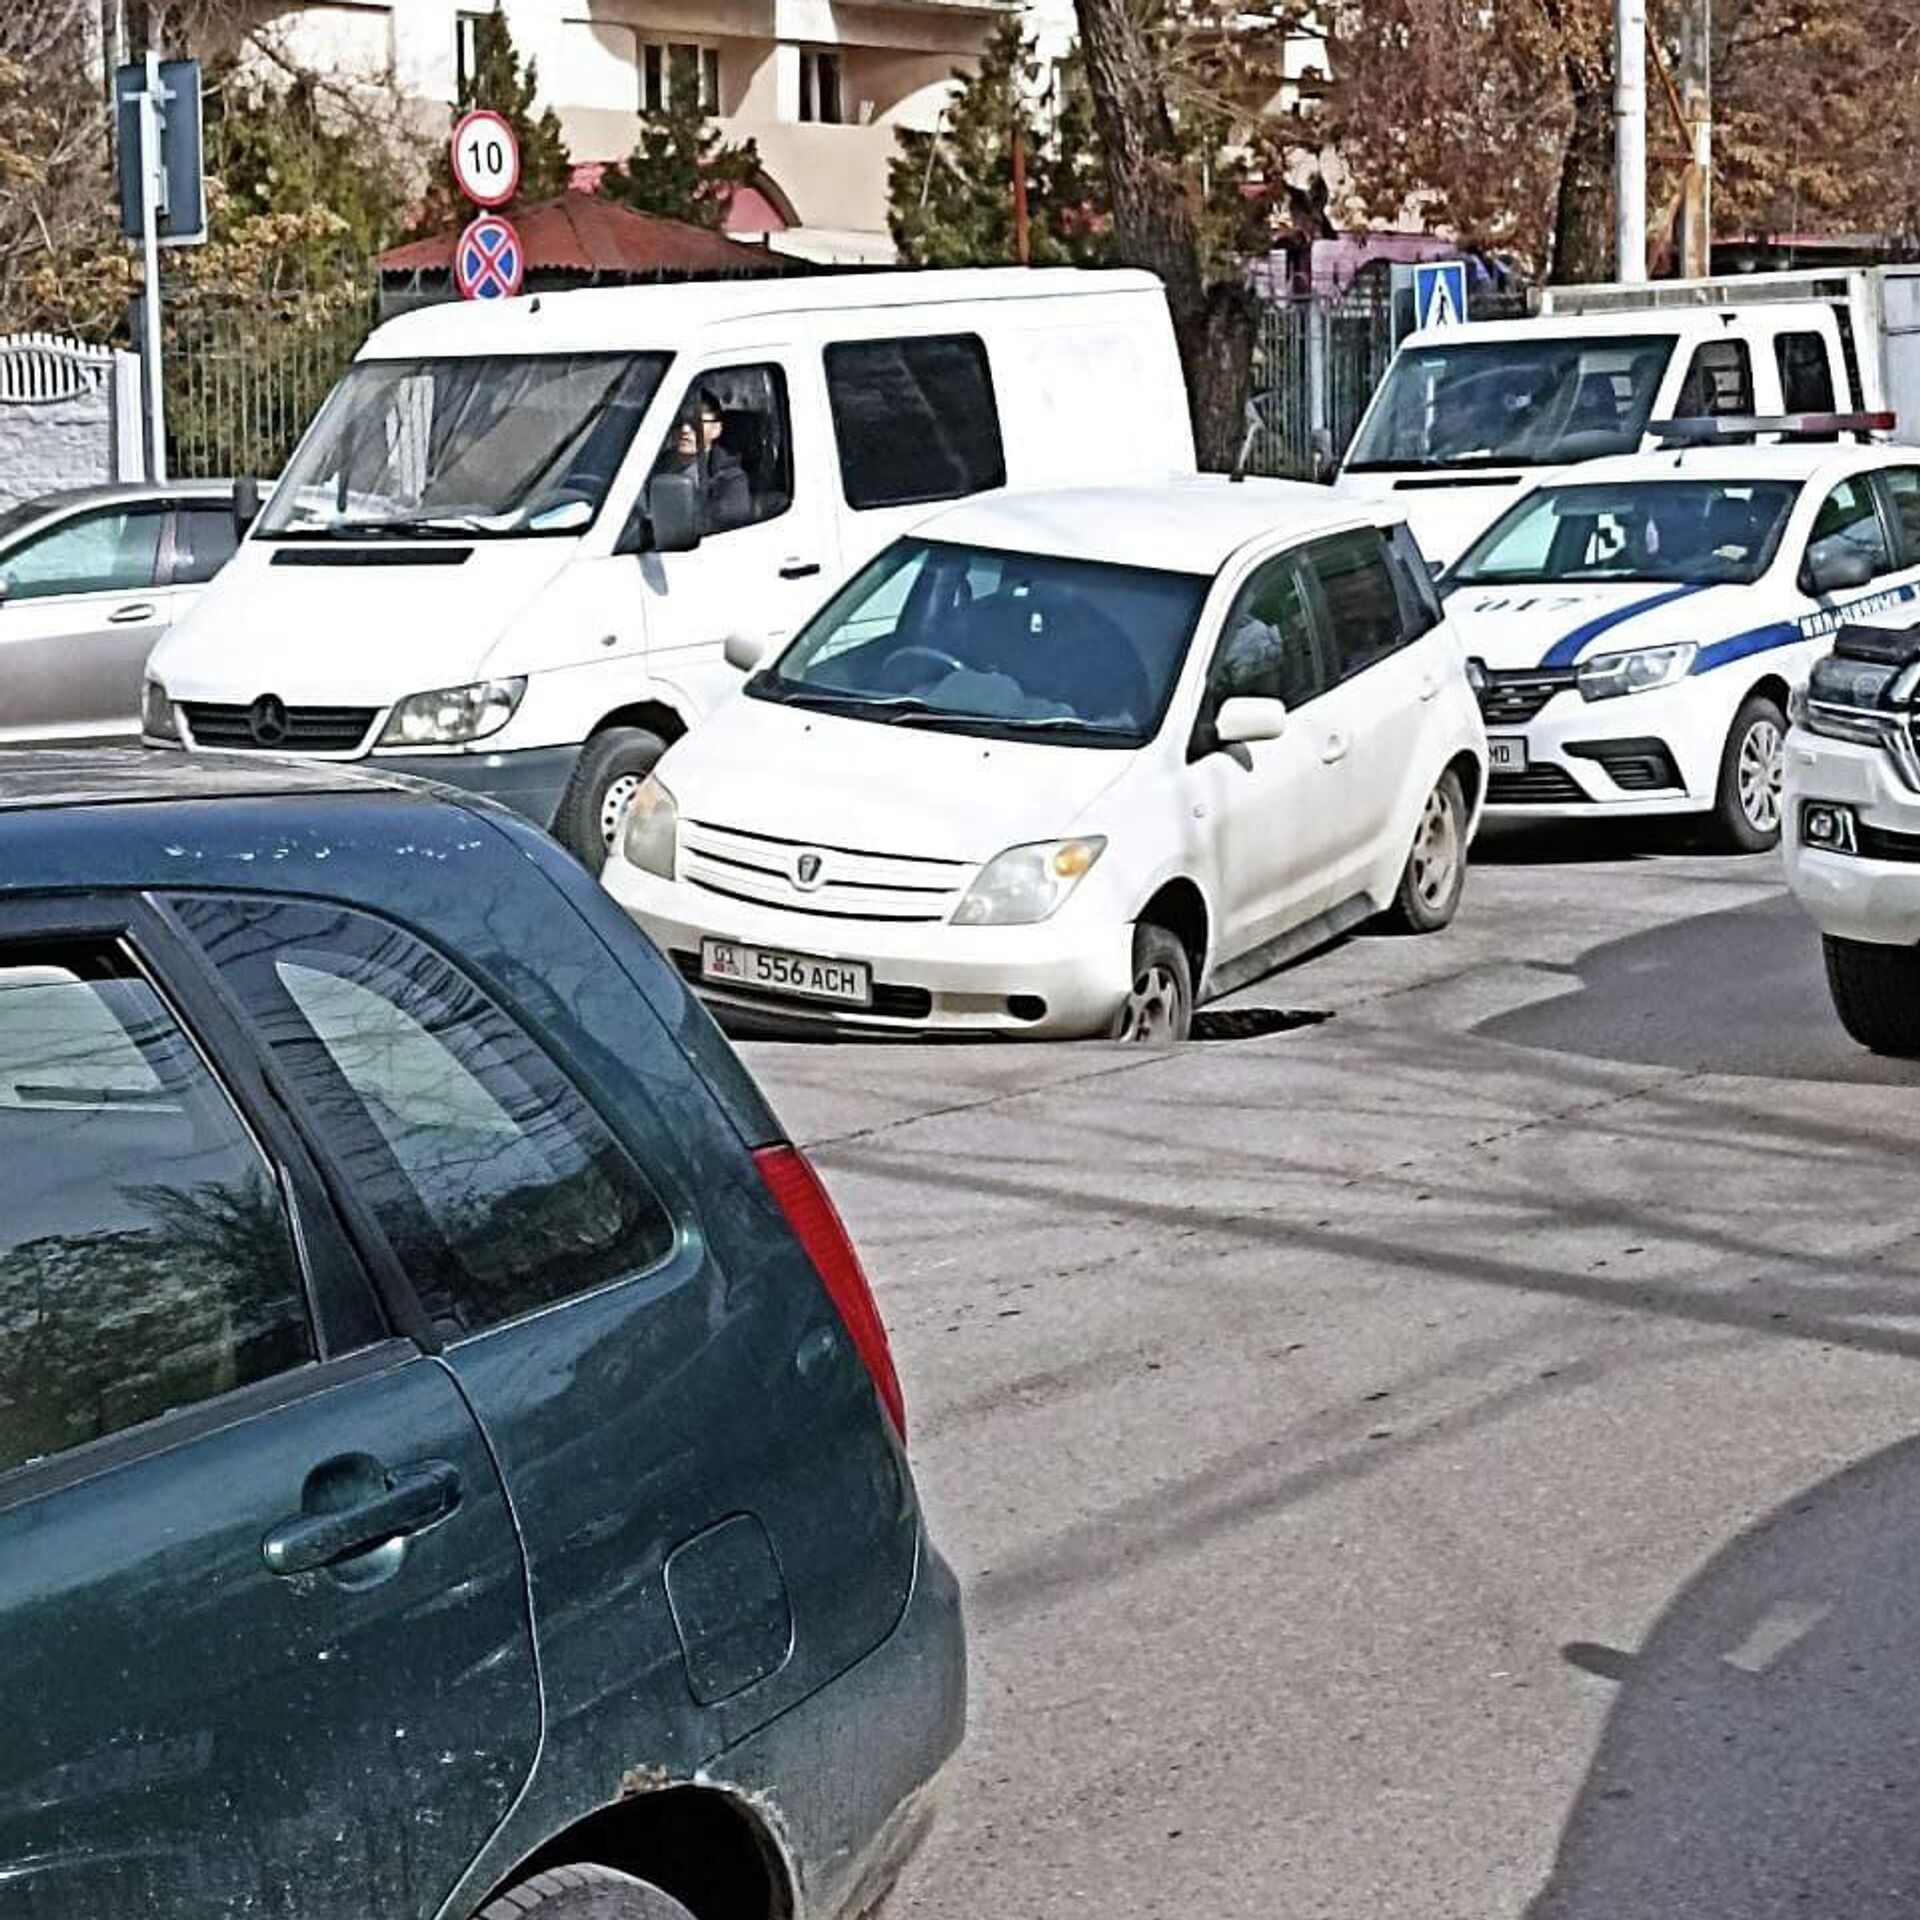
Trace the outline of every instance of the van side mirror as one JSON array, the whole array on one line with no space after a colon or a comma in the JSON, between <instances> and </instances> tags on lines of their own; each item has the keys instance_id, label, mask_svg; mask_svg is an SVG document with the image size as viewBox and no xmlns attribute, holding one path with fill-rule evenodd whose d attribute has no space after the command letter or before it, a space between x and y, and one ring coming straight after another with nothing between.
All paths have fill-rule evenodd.
<instances>
[{"instance_id":1,"label":"van side mirror","mask_svg":"<svg viewBox=\"0 0 1920 1920\"><path fill-rule=\"evenodd\" d=\"M694 472L669 470L652 475L645 490L645 510L650 533L649 547L663 553L690 551L701 543L703 515L703 493L698 476Z\"/></svg>"},{"instance_id":2,"label":"van side mirror","mask_svg":"<svg viewBox=\"0 0 1920 1920\"><path fill-rule=\"evenodd\" d=\"M1223 701L1214 722L1213 732L1216 742L1222 746L1259 743L1281 738L1287 723L1287 707L1276 698L1237 696Z\"/></svg>"},{"instance_id":3,"label":"van side mirror","mask_svg":"<svg viewBox=\"0 0 1920 1920\"><path fill-rule=\"evenodd\" d=\"M770 641L764 636L737 632L728 634L723 642L723 655L728 665L745 674L755 670L769 651Z\"/></svg>"},{"instance_id":4,"label":"van side mirror","mask_svg":"<svg viewBox=\"0 0 1920 1920\"><path fill-rule=\"evenodd\" d=\"M1873 562L1865 553L1837 541L1827 541L1810 550L1807 565L1808 577L1813 593L1825 594L1857 588L1868 584L1874 576Z\"/></svg>"},{"instance_id":5,"label":"van side mirror","mask_svg":"<svg viewBox=\"0 0 1920 1920\"><path fill-rule=\"evenodd\" d=\"M243 539L259 514L261 505L261 491L257 476L241 476L234 481L232 507L236 536Z\"/></svg>"}]
</instances>

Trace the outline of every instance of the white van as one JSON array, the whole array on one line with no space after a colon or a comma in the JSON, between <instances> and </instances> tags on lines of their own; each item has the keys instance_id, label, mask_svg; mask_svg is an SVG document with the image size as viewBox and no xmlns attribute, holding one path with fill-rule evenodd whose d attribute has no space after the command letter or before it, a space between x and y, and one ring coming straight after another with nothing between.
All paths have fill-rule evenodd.
<instances>
[{"instance_id":1,"label":"white van","mask_svg":"<svg viewBox=\"0 0 1920 1920\"><path fill-rule=\"evenodd\" d=\"M1893 409L1903 438L1920 429L1920 269L1882 268L1755 275L1728 279L1546 289L1535 318L1419 330L1403 339L1342 463L1335 486L1350 498L1391 498L1402 507L1430 559L1449 563L1531 486L1568 462L1653 450L1650 423L1680 417L1797 415Z\"/></svg>"},{"instance_id":2,"label":"white van","mask_svg":"<svg viewBox=\"0 0 1920 1920\"><path fill-rule=\"evenodd\" d=\"M421 309L379 327L309 429L252 533L206 597L153 654L143 719L149 744L374 760L494 796L536 819L597 867L628 798L657 756L740 679L720 656L727 637L786 635L838 584L936 504L999 488L1170 476L1195 465L1184 386L1161 286L1144 273L1008 270L854 276L586 291Z\"/></svg>"}]
</instances>

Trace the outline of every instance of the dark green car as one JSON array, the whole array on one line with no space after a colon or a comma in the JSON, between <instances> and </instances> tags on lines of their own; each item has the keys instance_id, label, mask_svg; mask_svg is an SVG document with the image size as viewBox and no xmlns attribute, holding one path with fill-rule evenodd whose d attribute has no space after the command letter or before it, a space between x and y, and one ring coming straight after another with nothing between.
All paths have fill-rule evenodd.
<instances>
[{"instance_id":1,"label":"dark green car","mask_svg":"<svg viewBox=\"0 0 1920 1920\"><path fill-rule=\"evenodd\" d=\"M484 804L335 771L105 751L0 755L0 1880L5 1920L685 1920L864 1915L917 1841L965 1716L963 1640L955 1582L923 1530L884 1329L832 1205L703 1011L583 871L534 830Z\"/></svg>"}]
</instances>

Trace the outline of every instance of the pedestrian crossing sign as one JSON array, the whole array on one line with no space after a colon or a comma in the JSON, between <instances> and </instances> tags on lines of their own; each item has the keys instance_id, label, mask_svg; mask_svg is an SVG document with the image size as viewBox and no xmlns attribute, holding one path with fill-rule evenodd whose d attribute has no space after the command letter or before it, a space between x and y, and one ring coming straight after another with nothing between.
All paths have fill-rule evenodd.
<instances>
[{"instance_id":1,"label":"pedestrian crossing sign","mask_svg":"<svg viewBox=\"0 0 1920 1920\"><path fill-rule=\"evenodd\" d=\"M1427 328L1461 324L1467 319L1467 288L1465 263L1458 259L1417 264L1413 269L1414 323L1416 327Z\"/></svg>"}]
</instances>

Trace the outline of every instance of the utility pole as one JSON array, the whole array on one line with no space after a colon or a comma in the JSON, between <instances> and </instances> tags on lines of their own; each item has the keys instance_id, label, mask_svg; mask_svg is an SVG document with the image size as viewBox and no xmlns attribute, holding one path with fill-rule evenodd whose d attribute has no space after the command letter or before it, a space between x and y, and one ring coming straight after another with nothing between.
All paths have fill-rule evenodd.
<instances>
[{"instance_id":1,"label":"utility pole","mask_svg":"<svg viewBox=\"0 0 1920 1920\"><path fill-rule=\"evenodd\" d=\"M164 103L172 97L162 84L159 55L150 48L145 57L145 86L139 97L139 156L144 267L142 342L149 424L148 479L164 483L168 477L161 350L161 307L159 265L159 225L167 209L167 181L161 150Z\"/></svg>"},{"instance_id":2,"label":"utility pole","mask_svg":"<svg viewBox=\"0 0 1920 1920\"><path fill-rule=\"evenodd\" d=\"M1711 272L1712 217L1711 0L1688 0L1682 12L1680 48L1680 90L1689 148L1689 162L1684 178L1681 212L1681 273L1688 278L1706 278Z\"/></svg>"},{"instance_id":3,"label":"utility pole","mask_svg":"<svg viewBox=\"0 0 1920 1920\"><path fill-rule=\"evenodd\" d=\"M1627 284L1646 280L1646 0L1614 0L1616 280Z\"/></svg>"}]
</instances>

